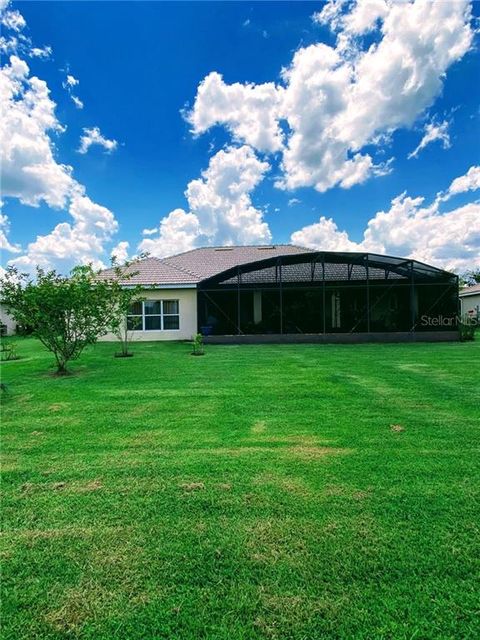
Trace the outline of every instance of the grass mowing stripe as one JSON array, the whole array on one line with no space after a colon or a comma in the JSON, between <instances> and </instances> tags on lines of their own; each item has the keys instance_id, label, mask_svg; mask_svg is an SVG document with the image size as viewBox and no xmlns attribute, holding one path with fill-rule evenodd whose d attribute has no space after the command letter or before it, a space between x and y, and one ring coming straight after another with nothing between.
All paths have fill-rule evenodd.
<instances>
[{"instance_id":1,"label":"grass mowing stripe","mask_svg":"<svg viewBox=\"0 0 480 640\"><path fill-rule=\"evenodd\" d=\"M81 639L277 640L452 638L478 637L479 520L480 343L363 345L277 345L209 346L203 358L190 358L188 345L179 343L136 343L134 359L114 359L115 344L99 343L72 365L73 377L51 378L52 357L32 339L20 339L17 348L23 359L3 364L3 378L8 387L2 406L3 639Z\"/></svg>"}]
</instances>

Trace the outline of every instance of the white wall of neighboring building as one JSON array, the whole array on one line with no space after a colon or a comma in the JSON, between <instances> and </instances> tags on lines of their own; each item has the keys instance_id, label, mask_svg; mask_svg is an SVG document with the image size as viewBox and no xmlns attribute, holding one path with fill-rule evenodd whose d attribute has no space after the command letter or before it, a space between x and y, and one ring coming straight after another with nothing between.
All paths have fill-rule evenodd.
<instances>
[{"instance_id":1,"label":"white wall of neighboring building","mask_svg":"<svg viewBox=\"0 0 480 640\"><path fill-rule=\"evenodd\" d=\"M166 289L159 289L145 290L142 295L143 300L178 300L179 306L179 330L153 330L145 331L139 330L133 332L132 343L136 341L159 341L190 340L193 335L197 333L197 292L196 288L176 288ZM100 339L104 341L114 341L118 339L114 334L107 334Z\"/></svg>"},{"instance_id":2,"label":"white wall of neighboring building","mask_svg":"<svg viewBox=\"0 0 480 640\"><path fill-rule=\"evenodd\" d=\"M480 317L480 292L468 295L460 296L461 306L461 311L462 315L467 314L476 316Z\"/></svg>"},{"instance_id":3,"label":"white wall of neighboring building","mask_svg":"<svg viewBox=\"0 0 480 640\"><path fill-rule=\"evenodd\" d=\"M11 335L15 334L16 327L16 323L13 319L7 312L6 307L2 304L0 304L0 324L6 326L6 335Z\"/></svg>"}]
</instances>

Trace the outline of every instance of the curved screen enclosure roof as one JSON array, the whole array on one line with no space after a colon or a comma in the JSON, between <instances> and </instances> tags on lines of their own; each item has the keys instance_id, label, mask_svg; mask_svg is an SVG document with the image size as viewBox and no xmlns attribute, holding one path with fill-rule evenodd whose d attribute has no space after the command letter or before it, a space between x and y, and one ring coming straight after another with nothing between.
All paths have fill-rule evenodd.
<instances>
[{"instance_id":1,"label":"curved screen enclosure roof","mask_svg":"<svg viewBox=\"0 0 480 640\"><path fill-rule=\"evenodd\" d=\"M362 281L397 280L421 282L456 282L457 276L441 269L414 260L369 253L339 252L323 252L304 250L305 251L279 255L234 266L200 281L200 289L210 286L239 284L246 285L260 285L274 284L280 281L284 284L310 284L326 281Z\"/></svg>"},{"instance_id":2,"label":"curved screen enclosure roof","mask_svg":"<svg viewBox=\"0 0 480 640\"><path fill-rule=\"evenodd\" d=\"M412 260L369 253L329 252L320 252L293 245L210 247L195 249L163 259L148 257L131 266L129 270L135 274L126 284L147 286L189 285L202 287L215 284L231 284L241 271L242 284L276 283L280 277L280 265L282 282L301 283L325 281L339 281L366 280L368 275L368 280L407 279L414 277L416 281L455 280L456 276L440 269ZM108 269L101 273L103 278L114 277L114 270Z\"/></svg>"}]
</instances>

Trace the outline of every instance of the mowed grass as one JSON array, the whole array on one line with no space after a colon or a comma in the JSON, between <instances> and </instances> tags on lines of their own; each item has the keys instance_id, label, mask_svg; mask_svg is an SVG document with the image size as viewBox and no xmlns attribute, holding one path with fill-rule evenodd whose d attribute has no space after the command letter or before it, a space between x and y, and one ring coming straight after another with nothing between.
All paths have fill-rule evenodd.
<instances>
[{"instance_id":1,"label":"mowed grass","mask_svg":"<svg viewBox=\"0 0 480 640\"><path fill-rule=\"evenodd\" d=\"M3 640L61 638L146 640L365 639L451 639L479 638L480 344L209 346L205 357L191 358L188 344L136 343L133 359L113 359L116 344L99 343L72 365L73 377L52 378L52 357L32 339L17 341L22 360L3 364L3 377L8 386L2 410L3 498Z\"/></svg>"}]
</instances>

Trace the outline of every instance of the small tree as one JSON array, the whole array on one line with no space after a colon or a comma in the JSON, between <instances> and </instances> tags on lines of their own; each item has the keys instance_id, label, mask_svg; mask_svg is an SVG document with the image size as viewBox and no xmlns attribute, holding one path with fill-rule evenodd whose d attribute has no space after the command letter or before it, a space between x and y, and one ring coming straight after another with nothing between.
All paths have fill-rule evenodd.
<instances>
[{"instance_id":1,"label":"small tree","mask_svg":"<svg viewBox=\"0 0 480 640\"><path fill-rule=\"evenodd\" d=\"M16 268L10 267L0 284L2 290L1 297L9 313L19 324L31 327L32 332L55 357L58 375L66 375L68 362L78 358L86 346L95 343L99 337L117 328L120 321L117 311L119 295L119 269L114 282L103 277L90 266L80 266L73 269L69 277L62 276L53 270L49 272L37 267L36 278L20 273Z\"/></svg>"},{"instance_id":2,"label":"small tree","mask_svg":"<svg viewBox=\"0 0 480 640\"><path fill-rule=\"evenodd\" d=\"M131 279L137 272L132 269L142 256L133 261L127 262L121 267L116 264L115 258L113 258L113 271L112 278L110 282L112 290L112 296L114 300L114 314L112 317L112 325L111 329L120 342L121 348L120 357L127 357L133 355L129 350L129 344L133 338L134 332L138 327L138 324L130 324L127 317L133 303L142 301L144 299L141 295L143 289L139 286L125 286L125 280Z\"/></svg>"}]
</instances>

